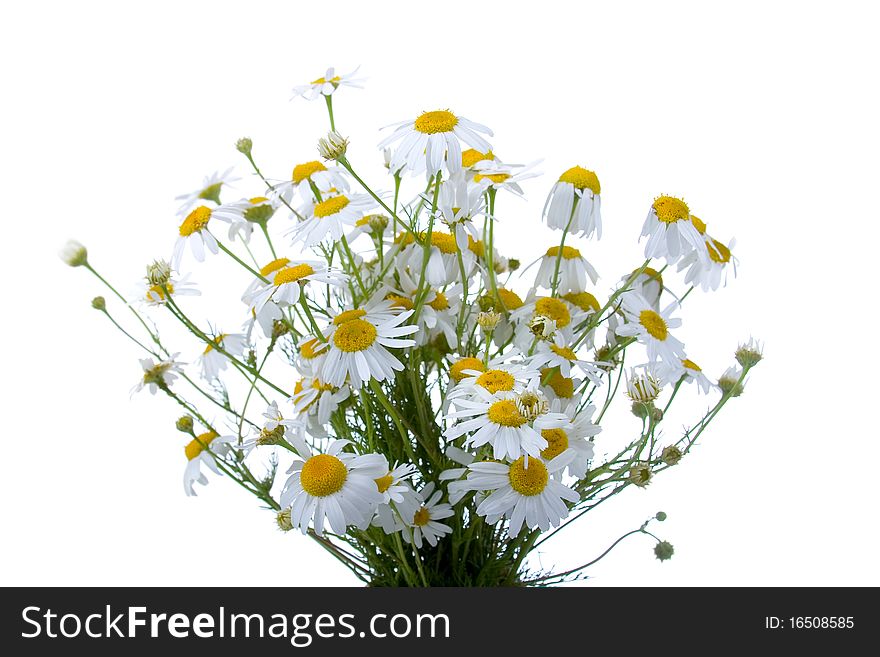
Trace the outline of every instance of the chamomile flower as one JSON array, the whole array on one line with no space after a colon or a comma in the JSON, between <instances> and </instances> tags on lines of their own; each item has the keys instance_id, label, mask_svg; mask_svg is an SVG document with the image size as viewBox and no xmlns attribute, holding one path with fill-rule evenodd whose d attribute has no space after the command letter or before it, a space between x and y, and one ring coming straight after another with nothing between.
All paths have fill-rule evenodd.
<instances>
[{"instance_id":1,"label":"chamomile flower","mask_svg":"<svg viewBox=\"0 0 880 657\"><path fill-rule=\"evenodd\" d=\"M543 209L543 215L549 227L561 230L565 230L589 238L595 233L598 239L602 234L600 184L595 173L580 166L574 166L563 173L551 189Z\"/></svg>"},{"instance_id":2,"label":"chamomile flower","mask_svg":"<svg viewBox=\"0 0 880 657\"><path fill-rule=\"evenodd\" d=\"M219 252L218 242L208 230L208 225L214 212L208 207L201 205L190 212L179 226L179 235L175 243L171 263L174 270L179 270L184 252L188 246L197 261L203 262L206 250L214 254Z\"/></svg>"},{"instance_id":3,"label":"chamomile flower","mask_svg":"<svg viewBox=\"0 0 880 657\"><path fill-rule=\"evenodd\" d=\"M616 329L618 336L633 337L646 346L649 360L653 361L662 360L666 363L676 363L685 358L684 345L671 334L670 329L681 327L681 320L670 316L678 308L678 304L674 302L661 311L656 311L640 294L629 292L622 295L622 309L627 321Z\"/></svg>"},{"instance_id":4,"label":"chamomile flower","mask_svg":"<svg viewBox=\"0 0 880 657\"><path fill-rule=\"evenodd\" d=\"M561 294L578 293L586 290L588 278L595 285L598 279L598 274L593 266L583 257L578 249L570 246L551 246L540 260L540 265L535 280L535 285L548 289L553 289L555 280L557 289Z\"/></svg>"},{"instance_id":5,"label":"chamomile flower","mask_svg":"<svg viewBox=\"0 0 880 657\"><path fill-rule=\"evenodd\" d=\"M417 345L428 344L440 335L444 336L448 345L456 345L458 340L456 327L461 294L461 285L454 285L444 290L430 289L425 297L417 322L418 331L414 335ZM410 276L408 271L398 271L399 289L391 290L385 298L393 303L393 307L411 311L421 291L416 280Z\"/></svg>"},{"instance_id":6,"label":"chamomile flower","mask_svg":"<svg viewBox=\"0 0 880 657\"><path fill-rule=\"evenodd\" d=\"M153 396L159 390L167 390L177 378L177 373L181 373L183 364L176 361L176 357L180 354L175 353L166 360L154 361L152 358L138 359L143 371L141 379L137 385L133 388L132 393L138 392L146 388Z\"/></svg>"},{"instance_id":7,"label":"chamomile flower","mask_svg":"<svg viewBox=\"0 0 880 657\"><path fill-rule=\"evenodd\" d=\"M195 496L194 483L205 485L209 482L201 469L203 465L216 474L222 474L215 463L213 453L222 458L228 453L230 446L237 438L233 436L220 436L214 431L207 431L195 437L185 446L184 450L187 460L183 481L186 496Z\"/></svg>"},{"instance_id":8,"label":"chamomile flower","mask_svg":"<svg viewBox=\"0 0 880 657\"><path fill-rule=\"evenodd\" d=\"M242 356L248 340L244 334L230 334L220 333L208 343L198 361L200 365L203 378L210 381L216 379L222 371L226 369L230 359L226 354L230 354L237 358Z\"/></svg>"},{"instance_id":9,"label":"chamomile flower","mask_svg":"<svg viewBox=\"0 0 880 657\"><path fill-rule=\"evenodd\" d=\"M540 389L547 397L552 402L556 400L567 402L575 398L575 392L580 386L583 380L573 377L566 377L560 372L558 368L545 368L540 371L541 375L541 385Z\"/></svg>"},{"instance_id":10,"label":"chamomile flower","mask_svg":"<svg viewBox=\"0 0 880 657\"><path fill-rule=\"evenodd\" d=\"M301 372L315 373L320 372L323 362L326 357L329 347L327 343L307 334L297 345L296 366L297 370Z\"/></svg>"},{"instance_id":11,"label":"chamomile flower","mask_svg":"<svg viewBox=\"0 0 880 657\"><path fill-rule=\"evenodd\" d=\"M564 377L571 377L573 367L578 367L580 371L596 385L601 385L601 372L595 363L580 358L574 350L569 346L572 342L571 332L557 332L551 341L540 341L536 344L534 352L527 360L531 368L536 370L557 368Z\"/></svg>"},{"instance_id":12,"label":"chamomile flower","mask_svg":"<svg viewBox=\"0 0 880 657\"><path fill-rule=\"evenodd\" d=\"M288 202L292 201L294 192L298 192L304 203L314 203L315 199L313 186L322 193L328 190L335 189L342 193L347 193L349 189L348 181L339 169L335 167L329 167L317 160L297 164L293 167L290 180L276 184L273 193L275 197L281 198Z\"/></svg>"},{"instance_id":13,"label":"chamomile flower","mask_svg":"<svg viewBox=\"0 0 880 657\"><path fill-rule=\"evenodd\" d=\"M659 396L664 386L664 380L659 372L659 368L648 365L630 369L626 375L626 394L632 401L647 404L656 400Z\"/></svg>"},{"instance_id":14,"label":"chamomile flower","mask_svg":"<svg viewBox=\"0 0 880 657\"><path fill-rule=\"evenodd\" d=\"M290 261L285 258L286 264L262 275L269 278L269 282L264 284L245 297L244 301L259 312L267 302L271 301L281 307L294 305L299 302L305 286L311 281L339 287L344 285L348 278L347 274L328 268L324 262L314 261ZM277 264L280 260L275 260L262 270Z\"/></svg>"},{"instance_id":15,"label":"chamomile flower","mask_svg":"<svg viewBox=\"0 0 880 657\"><path fill-rule=\"evenodd\" d=\"M188 214L193 207L202 204L203 201L209 201L219 206L221 204L220 199L220 194L223 186L239 180L240 178L232 176L233 169L231 167L222 173L216 172L203 180L202 186L191 192L176 197L175 200L183 201L178 210L178 214L182 216Z\"/></svg>"},{"instance_id":16,"label":"chamomile flower","mask_svg":"<svg viewBox=\"0 0 880 657\"><path fill-rule=\"evenodd\" d=\"M492 131L485 126L475 123L448 110L436 110L421 113L415 120L402 122L396 125L393 133L380 142L379 147L384 148L398 141L401 142L392 156L389 167L394 172L404 166L414 175L424 171L430 177L444 169L450 175L460 170L462 165L462 141L480 152L491 151L491 146L479 133L492 136Z\"/></svg>"},{"instance_id":17,"label":"chamomile flower","mask_svg":"<svg viewBox=\"0 0 880 657\"><path fill-rule=\"evenodd\" d=\"M516 323L515 344L521 349L525 351L529 350L536 336L544 340L551 340L557 330L563 330L578 325L584 318L584 313L577 307L562 299L544 296L533 297L518 309L511 313L511 319Z\"/></svg>"},{"instance_id":18,"label":"chamomile flower","mask_svg":"<svg viewBox=\"0 0 880 657\"><path fill-rule=\"evenodd\" d=\"M637 275L630 285L630 289L639 294L648 302L650 306L656 310L659 308L659 303L661 295L665 289L661 274L656 270L647 266L642 272ZM621 284L625 283L639 270L635 270L630 274L621 278Z\"/></svg>"},{"instance_id":19,"label":"chamomile flower","mask_svg":"<svg viewBox=\"0 0 880 657\"><path fill-rule=\"evenodd\" d=\"M738 261L731 252L735 245L735 239L727 245L705 234L705 252L697 251L692 252L682 258L678 264L678 272L687 269L685 277L685 283L701 286L704 291L715 290L727 283L727 273L732 266L734 277Z\"/></svg>"},{"instance_id":20,"label":"chamomile flower","mask_svg":"<svg viewBox=\"0 0 880 657\"><path fill-rule=\"evenodd\" d=\"M302 242L304 247L312 247L318 244L329 235L333 242L337 242L345 235L346 226L351 229L362 216L377 204L369 195L357 193L348 194L332 192L323 196L320 202L308 204L303 210L305 220L295 226L289 233L294 235L293 243Z\"/></svg>"},{"instance_id":21,"label":"chamomile flower","mask_svg":"<svg viewBox=\"0 0 880 657\"><path fill-rule=\"evenodd\" d=\"M350 441L336 439L325 453L314 454L302 438L295 435L292 443L300 458L296 459L287 472L291 474L281 493L280 500L281 507L290 507L292 525L306 535L311 522L317 535L322 536L325 523L329 523L331 530L338 535L344 534L348 525L364 526L370 521L377 505L381 503L382 499L374 480L388 472L388 463L384 456L377 454L358 455L343 451Z\"/></svg>"},{"instance_id":22,"label":"chamomile flower","mask_svg":"<svg viewBox=\"0 0 880 657\"><path fill-rule=\"evenodd\" d=\"M476 388L480 388L491 394L508 392L518 394L534 386L540 378L540 373L529 364L522 362L514 362L506 363L501 360L492 360L487 369L480 360L481 369L469 369L462 371L462 379L447 393L447 399L454 401L461 398L470 399L477 397Z\"/></svg>"},{"instance_id":23,"label":"chamomile flower","mask_svg":"<svg viewBox=\"0 0 880 657\"><path fill-rule=\"evenodd\" d=\"M476 258L470 250L459 251L455 236L449 233L433 230L430 236L429 256L425 276L428 283L435 288L440 288L453 283L460 278L459 255L460 253L466 274L471 271ZM398 236L397 242L404 245L397 257L398 269L421 272L424 255L424 248L421 243L416 245L413 236L409 233ZM419 241L427 240L427 234L423 232L419 234Z\"/></svg>"},{"instance_id":24,"label":"chamomile flower","mask_svg":"<svg viewBox=\"0 0 880 657\"><path fill-rule=\"evenodd\" d=\"M551 527L555 527L568 516L569 510L565 502L574 503L580 499L578 493L564 485L552 476L562 471L575 457L574 450L566 450L546 463L541 458L518 458L509 464L494 462L478 462L470 465L467 484L471 490L493 491L477 506L477 513L488 518L503 516L509 518L508 532L511 537L517 536L524 527L546 531Z\"/></svg>"},{"instance_id":25,"label":"chamomile flower","mask_svg":"<svg viewBox=\"0 0 880 657\"><path fill-rule=\"evenodd\" d=\"M152 306L159 306L164 305L167 301L167 295L173 298L181 296L198 296L202 293L197 289L195 284L189 280L188 274L180 278L169 275L166 282L162 285L154 284L147 280L142 284L141 293L143 299L146 304Z\"/></svg>"},{"instance_id":26,"label":"chamomile flower","mask_svg":"<svg viewBox=\"0 0 880 657\"><path fill-rule=\"evenodd\" d=\"M350 397L350 389L346 386L338 387L323 382L315 376L306 376L295 384L293 395L290 400L294 405L296 412L306 420L309 433L316 437L324 437L328 434L324 428L330 420L333 413L339 408L339 404Z\"/></svg>"},{"instance_id":27,"label":"chamomile flower","mask_svg":"<svg viewBox=\"0 0 880 657\"><path fill-rule=\"evenodd\" d=\"M228 235L230 240L234 240L238 236L245 242L249 242L255 224L265 224L273 215L277 208L275 201L263 196L258 196L221 205L212 211L212 217L229 225Z\"/></svg>"},{"instance_id":28,"label":"chamomile flower","mask_svg":"<svg viewBox=\"0 0 880 657\"><path fill-rule=\"evenodd\" d=\"M438 208L440 220L447 225L454 235L457 246L462 252L469 248L469 234L472 240L478 240L480 236L478 231L473 222L475 217L483 213L485 209L483 188L479 184L468 183L463 174L456 174L452 179L442 181L438 197Z\"/></svg>"},{"instance_id":29,"label":"chamomile flower","mask_svg":"<svg viewBox=\"0 0 880 657\"><path fill-rule=\"evenodd\" d=\"M387 349L392 348L407 348L415 345L415 340L403 338L419 330L414 325L399 326L412 315L412 310L395 314L391 312L391 302L386 302L369 308L357 308L345 311L335 316L331 324L324 332L329 348L320 372L321 380L335 386L341 386L348 381L354 390L358 390L371 379L381 381L394 378L394 372L403 370L405 366Z\"/></svg>"},{"instance_id":30,"label":"chamomile flower","mask_svg":"<svg viewBox=\"0 0 880 657\"><path fill-rule=\"evenodd\" d=\"M438 521L454 515L452 508L448 503L441 503L442 495L442 490L434 491L434 484L429 482L419 493L419 497L424 501L413 514L411 518L403 518L410 530L401 532L404 538L408 543L412 543L417 549L421 549L423 545L423 540L428 542L432 547L437 545L439 539L448 534L452 533L452 529L447 525Z\"/></svg>"},{"instance_id":31,"label":"chamomile flower","mask_svg":"<svg viewBox=\"0 0 880 657\"><path fill-rule=\"evenodd\" d=\"M292 99L302 97L308 100L314 100L323 96L328 97L334 93L341 87L361 88L365 78L355 78L358 68L347 74L341 75L337 75L334 68L332 67L327 69L324 75L314 80L309 84L294 86Z\"/></svg>"},{"instance_id":32,"label":"chamomile flower","mask_svg":"<svg viewBox=\"0 0 880 657\"><path fill-rule=\"evenodd\" d=\"M661 368L662 377L665 381L674 382L694 383L702 393L708 394L714 386L702 370L702 368L690 359L685 358L676 363L672 363Z\"/></svg>"},{"instance_id":33,"label":"chamomile flower","mask_svg":"<svg viewBox=\"0 0 880 657\"><path fill-rule=\"evenodd\" d=\"M417 470L416 466L412 464L399 464L384 475L375 480L377 488L382 497L382 504L389 504L393 502L400 504L404 503L405 495L408 491L412 490L407 482Z\"/></svg>"},{"instance_id":34,"label":"chamomile flower","mask_svg":"<svg viewBox=\"0 0 880 657\"><path fill-rule=\"evenodd\" d=\"M537 160L524 165L508 164L502 163L497 160L483 160L476 163L472 166L473 181L485 190L490 188L496 190L503 189L511 192L518 196L523 196L524 192L520 186L520 182L543 174L535 169L542 160Z\"/></svg>"},{"instance_id":35,"label":"chamomile flower","mask_svg":"<svg viewBox=\"0 0 880 657\"><path fill-rule=\"evenodd\" d=\"M691 251L705 248L704 241L699 229L706 226L699 219L693 220L688 204L681 198L663 195L654 200L644 223L641 236L648 237L645 248L645 258L665 258L668 264L673 264Z\"/></svg>"},{"instance_id":36,"label":"chamomile flower","mask_svg":"<svg viewBox=\"0 0 880 657\"><path fill-rule=\"evenodd\" d=\"M559 428L542 430L542 436L548 441L548 447L541 452L541 458L546 462L551 460L568 449L574 450L574 456L567 467L569 474L578 479L585 478L589 463L594 455L594 446L591 438L597 435L602 431L601 427L593 423L591 419L595 411L595 406L590 404L578 411L579 402L573 400L566 403L556 399L551 405L551 410L555 412L563 412L569 420L569 423ZM560 470L558 477L562 474Z\"/></svg>"},{"instance_id":37,"label":"chamomile flower","mask_svg":"<svg viewBox=\"0 0 880 657\"><path fill-rule=\"evenodd\" d=\"M563 426L568 419L560 413L549 412L549 403L544 396L529 390L518 393L504 391L493 394L481 386L475 386L473 399L462 398L456 401L457 410L448 414L449 418L459 420L443 434L451 441L465 435L465 446L477 448L489 443L493 449L493 457L497 459L515 459L522 455L537 457L547 446L547 441L539 434L543 429Z\"/></svg>"}]
</instances>

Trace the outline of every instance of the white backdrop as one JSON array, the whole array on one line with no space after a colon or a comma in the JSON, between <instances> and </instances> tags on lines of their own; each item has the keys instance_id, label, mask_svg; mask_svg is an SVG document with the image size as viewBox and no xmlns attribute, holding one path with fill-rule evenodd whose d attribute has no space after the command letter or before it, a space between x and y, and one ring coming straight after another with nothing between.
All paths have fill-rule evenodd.
<instances>
[{"instance_id":1,"label":"white backdrop","mask_svg":"<svg viewBox=\"0 0 880 657\"><path fill-rule=\"evenodd\" d=\"M180 484L184 462L172 401L128 394L139 376L138 353L88 303L102 288L88 274L63 266L54 254L68 236L87 244L93 264L129 291L153 257L169 255L176 233L174 196L197 186L205 174L237 164L244 196L260 191L232 144L241 136L253 137L258 163L270 176L285 177L295 162L314 158L314 142L327 127L323 102L289 101L291 87L320 76L328 65L369 77L365 90L344 90L335 97L338 125L353 140L351 158L387 188L376 147L379 127L442 106L493 127L495 152L510 162L543 158L544 177L526 182L527 201L506 198L501 250L529 262L551 243L539 210L558 173L576 163L595 169L601 179L605 236L584 247L608 285L642 261L635 240L649 204L658 193L682 194L721 239L738 238L739 276L717 294L691 294L682 313L687 350L714 376L731 363L735 344L753 334L766 342L766 359L754 370L745 395L731 402L684 464L659 477L645 490L629 489L545 546L542 565L577 566L660 509L670 517L655 529L676 546L675 558L660 564L645 537L631 539L593 569L588 585L878 585L875 397L877 360L878 124L876 65L880 58L870 3L740 2L723 9L712 3L505 3L225 2L181 3L19 3L2 9L2 169L4 225L3 417L1 584L345 585L355 583L340 566L305 538L276 531L272 517L228 481L216 479L195 499L184 497ZM208 285L221 269L211 262L192 277ZM633 428L623 413L606 432Z\"/></svg>"}]
</instances>

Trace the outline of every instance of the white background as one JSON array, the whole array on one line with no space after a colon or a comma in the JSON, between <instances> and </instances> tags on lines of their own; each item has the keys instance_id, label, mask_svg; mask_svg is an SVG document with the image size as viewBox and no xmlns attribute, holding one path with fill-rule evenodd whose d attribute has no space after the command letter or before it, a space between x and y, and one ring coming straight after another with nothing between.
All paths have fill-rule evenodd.
<instances>
[{"instance_id":1,"label":"white background","mask_svg":"<svg viewBox=\"0 0 880 657\"><path fill-rule=\"evenodd\" d=\"M754 334L766 342L766 359L754 370L745 395L732 401L689 458L644 490L630 489L546 545L541 564L571 566L593 558L621 534L662 508L670 520L654 528L677 547L671 562L656 562L646 536L631 539L593 569L589 585L878 585L877 548L877 269L880 130L876 70L880 55L871 3L739 2L722 9L714 3L365 3L212 2L175 3L7 3L3 10L2 67L3 355L0 580L3 584L207 585L339 585L355 583L339 565L302 537L278 533L270 515L228 481L214 479L197 499L182 495L183 441L172 425L178 409L168 400L128 394L139 375L136 350L88 305L103 289L84 271L65 268L54 253L69 236L86 243L95 266L130 291L152 257L169 256L177 225L173 196L198 186L205 174L235 164L243 175L241 195L260 192L232 144L248 134L264 172L284 178L294 163L314 158L314 142L326 128L323 102L289 101L291 86L319 77L329 64L344 73L358 66L369 79L365 90L344 90L336 96L338 126L353 140L351 158L387 189L376 149L380 127L443 106L495 129L495 153L514 163L543 158L544 176L526 183L527 201L504 197L501 249L528 262L552 242L539 211L554 178L575 162L596 170L602 182L605 235L601 243L580 243L604 277L602 291L642 260L636 238L650 201L660 193L682 194L720 239L738 238L739 276L717 294L692 293L682 312L688 352L715 376L730 364L736 343ZM620 414L602 436L635 430L634 419ZM206 286L221 269L213 262L193 273Z\"/></svg>"}]
</instances>

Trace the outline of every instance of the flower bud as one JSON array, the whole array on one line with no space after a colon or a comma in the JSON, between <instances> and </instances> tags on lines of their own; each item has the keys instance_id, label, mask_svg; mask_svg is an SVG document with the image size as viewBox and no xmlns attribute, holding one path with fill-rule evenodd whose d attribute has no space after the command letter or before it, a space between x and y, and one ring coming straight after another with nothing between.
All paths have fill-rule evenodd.
<instances>
[{"instance_id":1,"label":"flower bud","mask_svg":"<svg viewBox=\"0 0 880 657\"><path fill-rule=\"evenodd\" d=\"M368 224L371 230L378 233L383 232L389 223L389 218L381 214L370 214L368 220Z\"/></svg>"},{"instance_id":2,"label":"flower bud","mask_svg":"<svg viewBox=\"0 0 880 657\"><path fill-rule=\"evenodd\" d=\"M512 272L518 270L521 265L520 260L512 258L508 259L508 270Z\"/></svg>"},{"instance_id":3,"label":"flower bud","mask_svg":"<svg viewBox=\"0 0 880 657\"><path fill-rule=\"evenodd\" d=\"M681 461L683 455L680 449L674 445L669 445L662 450L661 459L666 465L675 465Z\"/></svg>"},{"instance_id":4,"label":"flower bud","mask_svg":"<svg viewBox=\"0 0 880 657\"><path fill-rule=\"evenodd\" d=\"M495 310L490 310L488 311L480 312L477 318L477 322L482 329L488 332L494 331L501 320L503 316L499 313L493 311Z\"/></svg>"},{"instance_id":5,"label":"flower bud","mask_svg":"<svg viewBox=\"0 0 880 657\"><path fill-rule=\"evenodd\" d=\"M556 321L543 315L536 314L529 322L529 330L540 339L549 340L556 331Z\"/></svg>"},{"instance_id":6,"label":"flower bud","mask_svg":"<svg viewBox=\"0 0 880 657\"><path fill-rule=\"evenodd\" d=\"M154 260L154 262L147 267L146 280L153 286L164 286L169 282L171 275L171 266L166 260Z\"/></svg>"},{"instance_id":7,"label":"flower bud","mask_svg":"<svg viewBox=\"0 0 880 657\"><path fill-rule=\"evenodd\" d=\"M343 157L346 153L349 142L346 138L342 137L338 132L330 131L325 138L319 139L318 146L319 153L324 160L337 160Z\"/></svg>"},{"instance_id":8,"label":"flower bud","mask_svg":"<svg viewBox=\"0 0 880 657\"><path fill-rule=\"evenodd\" d=\"M193 433L193 428L194 424L193 417L189 415L184 415L178 418L175 425L178 431L189 434Z\"/></svg>"},{"instance_id":9,"label":"flower bud","mask_svg":"<svg viewBox=\"0 0 880 657\"><path fill-rule=\"evenodd\" d=\"M550 405L546 397L540 392L536 390L526 390L517 397L516 402L517 409L522 416L527 420L531 422L549 411Z\"/></svg>"},{"instance_id":10,"label":"flower bud","mask_svg":"<svg viewBox=\"0 0 880 657\"><path fill-rule=\"evenodd\" d=\"M674 549L672 544L666 541L659 541L654 548L654 554L658 560L663 561L670 559L674 553Z\"/></svg>"},{"instance_id":11,"label":"flower bud","mask_svg":"<svg viewBox=\"0 0 880 657\"><path fill-rule=\"evenodd\" d=\"M718 385L724 394L730 397L738 397L743 393L744 389L743 383L738 382L743 372L732 366L726 370L718 380Z\"/></svg>"},{"instance_id":12,"label":"flower bud","mask_svg":"<svg viewBox=\"0 0 880 657\"><path fill-rule=\"evenodd\" d=\"M253 143L250 138L244 137L237 140L235 147L240 152L245 155L249 156L252 150Z\"/></svg>"},{"instance_id":13,"label":"flower bud","mask_svg":"<svg viewBox=\"0 0 880 657\"><path fill-rule=\"evenodd\" d=\"M759 342L751 337L748 342L739 346L735 353L736 360L742 367L752 367L762 360L763 356L763 349Z\"/></svg>"},{"instance_id":14,"label":"flower bud","mask_svg":"<svg viewBox=\"0 0 880 657\"><path fill-rule=\"evenodd\" d=\"M666 520L667 519L667 515L664 511L659 511L655 516L655 520L662 522Z\"/></svg>"},{"instance_id":15,"label":"flower bud","mask_svg":"<svg viewBox=\"0 0 880 657\"><path fill-rule=\"evenodd\" d=\"M106 307L106 302L104 296L95 296L91 302L91 306L95 309L101 311L105 311Z\"/></svg>"},{"instance_id":16,"label":"flower bud","mask_svg":"<svg viewBox=\"0 0 880 657\"><path fill-rule=\"evenodd\" d=\"M652 402L647 402L633 401L631 409L632 414L638 418L643 420L646 419L654 407Z\"/></svg>"},{"instance_id":17,"label":"flower bud","mask_svg":"<svg viewBox=\"0 0 880 657\"><path fill-rule=\"evenodd\" d=\"M650 482L653 476L653 474L649 463L645 462L640 462L631 467L629 471L629 478L630 482L639 487L645 488Z\"/></svg>"},{"instance_id":18,"label":"flower bud","mask_svg":"<svg viewBox=\"0 0 880 657\"><path fill-rule=\"evenodd\" d=\"M275 445L279 444L284 439L285 433L285 428L283 424L278 424L272 429L263 428L260 433L260 435L257 439L256 443L258 446Z\"/></svg>"},{"instance_id":19,"label":"flower bud","mask_svg":"<svg viewBox=\"0 0 880 657\"><path fill-rule=\"evenodd\" d=\"M276 516L276 522L279 529L284 532L287 532L293 529L291 518L291 512L289 508L278 512Z\"/></svg>"},{"instance_id":20,"label":"flower bud","mask_svg":"<svg viewBox=\"0 0 880 657\"><path fill-rule=\"evenodd\" d=\"M289 333L290 328L286 321L280 320L274 320L272 327L272 334L271 336L274 341Z\"/></svg>"},{"instance_id":21,"label":"flower bud","mask_svg":"<svg viewBox=\"0 0 880 657\"><path fill-rule=\"evenodd\" d=\"M59 254L60 258L68 265L72 267L79 267L87 264L87 248L80 243L74 240L69 240L62 248Z\"/></svg>"}]
</instances>

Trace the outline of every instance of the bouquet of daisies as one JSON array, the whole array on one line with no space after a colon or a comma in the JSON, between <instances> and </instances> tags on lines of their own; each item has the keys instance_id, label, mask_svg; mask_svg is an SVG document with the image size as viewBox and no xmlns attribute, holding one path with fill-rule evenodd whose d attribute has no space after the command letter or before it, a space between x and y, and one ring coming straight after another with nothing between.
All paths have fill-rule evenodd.
<instances>
[{"instance_id":1,"label":"bouquet of daisies","mask_svg":"<svg viewBox=\"0 0 880 657\"><path fill-rule=\"evenodd\" d=\"M167 397L184 410L175 427L185 435L183 488L188 496L217 476L231 479L273 512L279 529L308 535L370 586L545 585L583 576L592 562L563 572L533 571L525 557L562 527L629 486L645 487L655 474L678 464L730 397L740 396L749 370L761 359L761 347L752 340L736 349L737 364L712 381L690 357L676 334L680 307L693 289L717 290L737 266L730 245L714 238L681 198L661 195L651 203L641 230L645 256L603 292L595 269L582 253L583 242L602 235L600 182L595 172L577 165L563 172L551 187L540 218L559 236L535 263L525 268L496 248L496 231L518 227L497 222L505 196L523 194L520 182L537 175L535 164L509 165L493 154L490 129L448 110L428 111L392 127L380 144L389 181L386 192L370 188L347 157L348 140L336 130L332 103L338 92L361 81L329 70L313 83L295 88L295 95L326 101L331 131L318 142L319 159L298 163L284 179L267 178L258 167L250 138L235 144L253 171L253 196L227 198L232 172L210 177L195 191L181 198L177 240L168 255L150 265L136 298L129 301L96 272L82 244L69 243L61 257L94 273L121 303L119 311L102 296L91 303L144 351L138 389ZM188 298L201 293L188 274L207 257L221 257L238 270L239 285L223 303L240 309L241 324L224 331L193 317ZM660 434L664 416L681 388L707 396L707 412L670 441ZM627 439L597 459L595 447L608 406L625 395L635 420L613 432ZM174 350L158 330L159 321L176 323L189 334L190 346ZM670 558L673 547L646 529L659 514L629 533L652 536L658 559ZM683 290L670 291L663 275L682 273Z\"/></svg>"}]
</instances>

